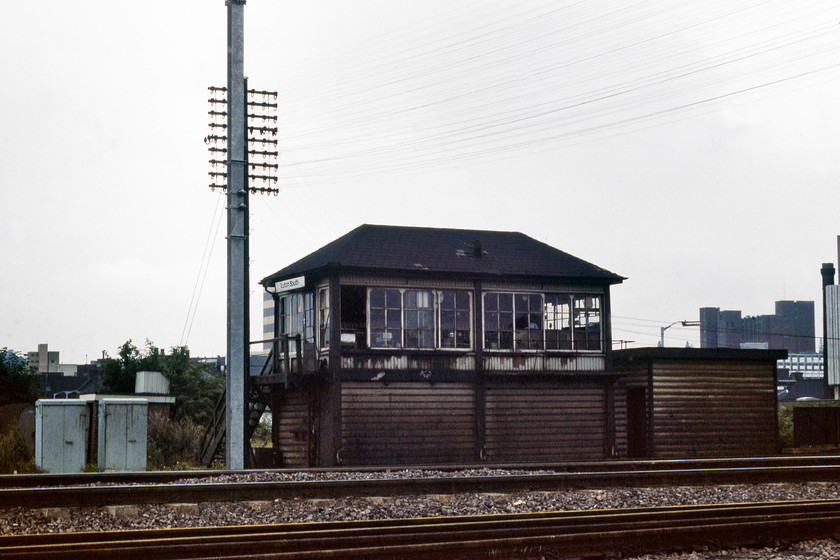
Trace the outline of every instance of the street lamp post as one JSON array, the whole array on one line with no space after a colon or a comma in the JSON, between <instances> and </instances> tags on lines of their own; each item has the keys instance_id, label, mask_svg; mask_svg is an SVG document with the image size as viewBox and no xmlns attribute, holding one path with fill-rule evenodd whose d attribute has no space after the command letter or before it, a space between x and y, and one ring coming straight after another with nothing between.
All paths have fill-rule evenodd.
<instances>
[{"instance_id":1,"label":"street lamp post","mask_svg":"<svg viewBox=\"0 0 840 560\"><path fill-rule=\"evenodd\" d=\"M690 326L700 326L700 321L693 321L683 320L681 321L676 321L664 327L660 328L661 332L661 336L660 347L665 347L664 340L664 335L666 330L671 327L677 324L680 324L685 327Z\"/></svg>"}]
</instances>

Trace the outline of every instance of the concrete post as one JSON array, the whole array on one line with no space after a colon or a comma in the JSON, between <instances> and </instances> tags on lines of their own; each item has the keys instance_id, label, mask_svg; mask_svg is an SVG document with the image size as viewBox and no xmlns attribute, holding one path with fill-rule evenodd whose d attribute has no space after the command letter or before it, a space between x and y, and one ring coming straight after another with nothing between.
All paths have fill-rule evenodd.
<instances>
[{"instance_id":1,"label":"concrete post","mask_svg":"<svg viewBox=\"0 0 840 560\"><path fill-rule=\"evenodd\" d=\"M248 215L246 113L246 90L244 74L244 0L227 0L228 16L228 70L227 93L228 113L227 210L228 223L227 236L228 269L226 407L226 464L228 469L244 469L247 441L245 420L247 411L246 391L249 368Z\"/></svg>"}]
</instances>

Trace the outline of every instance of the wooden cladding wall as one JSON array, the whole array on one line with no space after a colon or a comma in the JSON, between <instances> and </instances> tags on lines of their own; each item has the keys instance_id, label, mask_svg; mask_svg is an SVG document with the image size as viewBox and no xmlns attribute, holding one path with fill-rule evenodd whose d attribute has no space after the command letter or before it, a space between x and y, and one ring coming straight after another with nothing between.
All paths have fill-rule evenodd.
<instances>
[{"instance_id":1,"label":"wooden cladding wall","mask_svg":"<svg viewBox=\"0 0 840 560\"><path fill-rule=\"evenodd\" d=\"M775 364L755 361L703 361L685 362L666 360L654 362L651 370L653 381L653 445L655 458L678 458L767 455L777 452L777 428Z\"/></svg>"},{"instance_id":2,"label":"wooden cladding wall","mask_svg":"<svg viewBox=\"0 0 840 560\"><path fill-rule=\"evenodd\" d=\"M599 382L585 383L558 382L554 383L533 383L510 385L489 385L486 391L486 426L485 459L490 462L538 462L603 459L606 453L607 429L605 398L605 385Z\"/></svg>"},{"instance_id":3,"label":"wooden cladding wall","mask_svg":"<svg viewBox=\"0 0 840 560\"><path fill-rule=\"evenodd\" d=\"M612 456L616 458L626 458L628 454L628 447L627 416L628 412L627 405L627 392L625 384L615 385L614 394L615 406L614 410L615 418L615 439L612 451Z\"/></svg>"},{"instance_id":4,"label":"wooden cladding wall","mask_svg":"<svg viewBox=\"0 0 840 560\"><path fill-rule=\"evenodd\" d=\"M616 432L614 452L614 457L621 458L643 458L651 456L650 429L651 424L648 388L648 364L623 365L621 378L615 383L615 428Z\"/></svg>"},{"instance_id":5,"label":"wooden cladding wall","mask_svg":"<svg viewBox=\"0 0 840 560\"><path fill-rule=\"evenodd\" d=\"M277 424L273 429L275 434L274 439L275 454L279 460L278 467L304 468L313 466L314 457L311 457L311 438L314 420L310 412L311 392L303 390L286 391L281 398L279 409L273 416L273 422Z\"/></svg>"},{"instance_id":6,"label":"wooden cladding wall","mask_svg":"<svg viewBox=\"0 0 840 560\"><path fill-rule=\"evenodd\" d=\"M475 459L476 436L475 391L473 385L464 383L396 383L388 385L372 382L343 382L341 388L341 459L345 465L408 464L437 464L451 462L471 462Z\"/></svg>"}]
</instances>

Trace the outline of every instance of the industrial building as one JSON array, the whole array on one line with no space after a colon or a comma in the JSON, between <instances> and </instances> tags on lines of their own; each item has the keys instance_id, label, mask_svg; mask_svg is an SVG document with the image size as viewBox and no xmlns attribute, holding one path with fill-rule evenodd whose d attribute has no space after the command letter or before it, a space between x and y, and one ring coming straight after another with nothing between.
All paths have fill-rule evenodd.
<instances>
[{"instance_id":1,"label":"industrial building","mask_svg":"<svg viewBox=\"0 0 840 560\"><path fill-rule=\"evenodd\" d=\"M813 353L815 349L815 318L813 301L785 301L776 301L774 315L743 316L741 310L722 310L716 307L705 307L700 309L700 322L701 348L752 348L783 349L793 353Z\"/></svg>"}]
</instances>

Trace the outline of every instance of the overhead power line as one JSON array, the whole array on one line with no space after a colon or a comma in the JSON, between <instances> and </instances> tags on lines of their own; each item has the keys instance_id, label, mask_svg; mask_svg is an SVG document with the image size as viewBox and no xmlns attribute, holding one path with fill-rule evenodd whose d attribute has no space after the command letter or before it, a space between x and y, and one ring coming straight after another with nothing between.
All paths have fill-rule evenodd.
<instances>
[{"instance_id":1,"label":"overhead power line","mask_svg":"<svg viewBox=\"0 0 840 560\"><path fill-rule=\"evenodd\" d=\"M796 6L777 0L692 5L675 1L611 1L601 3L579 2L559 6L545 1L448 11L402 33L395 32L341 51L334 61L324 57L301 65L284 79L288 87L279 91L280 185L337 183L378 174L407 172L460 162L467 158L497 158L614 136L704 113L716 103L840 74L834 55L840 48L838 9L827 1Z\"/></svg>"}]
</instances>

